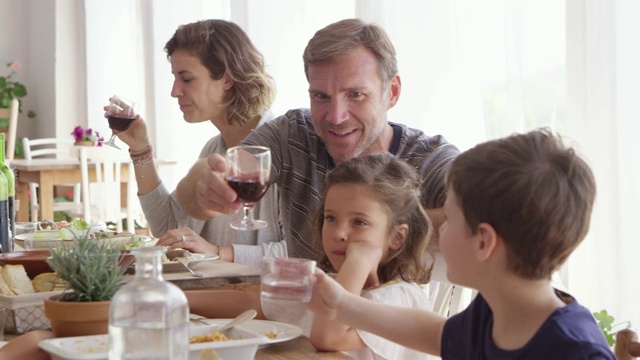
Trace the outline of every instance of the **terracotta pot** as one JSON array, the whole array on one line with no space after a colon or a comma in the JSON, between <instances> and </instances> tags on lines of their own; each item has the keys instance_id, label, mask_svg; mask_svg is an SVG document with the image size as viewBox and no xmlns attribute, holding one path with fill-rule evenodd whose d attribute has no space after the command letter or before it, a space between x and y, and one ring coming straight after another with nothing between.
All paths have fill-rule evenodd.
<instances>
[{"instance_id":1,"label":"terracotta pot","mask_svg":"<svg viewBox=\"0 0 640 360\"><path fill-rule=\"evenodd\" d=\"M95 146L96 144L96 142L94 141L78 141L74 142L74 145L79 146Z\"/></svg>"},{"instance_id":2,"label":"terracotta pot","mask_svg":"<svg viewBox=\"0 0 640 360\"><path fill-rule=\"evenodd\" d=\"M50 321L54 337L65 337L104 334L108 334L108 326L110 301L82 302L75 302L59 301L60 294L44 300L44 306L45 314Z\"/></svg>"}]
</instances>

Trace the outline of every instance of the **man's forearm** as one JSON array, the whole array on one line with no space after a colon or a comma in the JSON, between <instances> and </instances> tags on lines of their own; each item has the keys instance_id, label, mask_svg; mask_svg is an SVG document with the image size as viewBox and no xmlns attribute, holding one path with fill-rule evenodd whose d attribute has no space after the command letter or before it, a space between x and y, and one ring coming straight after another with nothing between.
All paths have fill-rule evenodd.
<instances>
[{"instance_id":1,"label":"man's forearm","mask_svg":"<svg viewBox=\"0 0 640 360\"><path fill-rule=\"evenodd\" d=\"M203 210L200 206L197 200L197 184L200 178L202 172L208 165L205 159L199 159L192 167L187 174L179 183L176 189L176 197L181 207L190 215L196 218L204 220L208 219L208 218Z\"/></svg>"}]
</instances>

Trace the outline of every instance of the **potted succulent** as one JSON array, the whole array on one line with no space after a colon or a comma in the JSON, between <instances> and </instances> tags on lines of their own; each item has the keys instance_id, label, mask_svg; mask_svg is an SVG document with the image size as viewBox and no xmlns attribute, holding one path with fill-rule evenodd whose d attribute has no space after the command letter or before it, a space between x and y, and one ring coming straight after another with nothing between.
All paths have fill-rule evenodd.
<instances>
[{"instance_id":1,"label":"potted succulent","mask_svg":"<svg viewBox=\"0 0 640 360\"><path fill-rule=\"evenodd\" d=\"M74 231L73 245L59 245L51 249L51 257L46 260L49 266L56 272L58 276L68 284L68 288L61 294L45 300L45 314L50 320L54 336L59 337L101 334L107 333L110 301L123 282L123 276L125 269L119 266L120 249L107 242L98 241L89 238L88 224L86 230Z\"/></svg>"}]
</instances>

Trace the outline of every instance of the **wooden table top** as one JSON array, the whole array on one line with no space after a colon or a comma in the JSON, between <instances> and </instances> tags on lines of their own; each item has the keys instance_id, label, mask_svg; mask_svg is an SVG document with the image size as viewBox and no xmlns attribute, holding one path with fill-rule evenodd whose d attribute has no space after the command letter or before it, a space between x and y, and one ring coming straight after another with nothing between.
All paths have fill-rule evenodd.
<instances>
[{"instance_id":1,"label":"wooden table top","mask_svg":"<svg viewBox=\"0 0 640 360\"><path fill-rule=\"evenodd\" d=\"M209 260L199 262L189 266L195 271L202 273L205 277L193 277L186 269L179 271L163 272L164 279L173 283L184 290L189 289L218 288L226 286L241 286L254 285L259 287L260 281L260 269L244 265L228 262L221 260ZM135 275L125 275L125 278L131 278Z\"/></svg>"}]
</instances>

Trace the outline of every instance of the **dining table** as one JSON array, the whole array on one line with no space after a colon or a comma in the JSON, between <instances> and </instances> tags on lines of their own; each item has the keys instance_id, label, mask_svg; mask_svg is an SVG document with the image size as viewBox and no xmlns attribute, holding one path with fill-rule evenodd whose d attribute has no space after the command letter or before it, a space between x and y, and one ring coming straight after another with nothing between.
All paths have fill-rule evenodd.
<instances>
[{"instance_id":1,"label":"dining table","mask_svg":"<svg viewBox=\"0 0 640 360\"><path fill-rule=\"evenodd\" d=\"M39 203L39 219L54 219L53 205L55 196L53 188L57 185L68 184L81 182L81 173L80 160L73 158L39 158L30 160L20 159L14 159L10 163L16 174L16 199L21 204L16 215L16 221L29 221L29 183L39 183L38 199ZM129 174L131 168L131 163L123 163L121 171L121 202L124 207L127 203ZM172 160L155 160L157 166L177 164ZM95 181L95 169L90 167L89 175L90 181Z\"/></svg>"},{"instance_id":2,"label":"dining table","mask_svg":"<svg viewBox=\"0 0 640 360\"><path fill-rule=\"evenodd\" d=\"M205 259L189 266L195 271L201 273L203 277L195 277L185 269L179 269L168 271L163 271L163 278L184 290L206 290L210 289L223 290L238 290L258 293L260 289L260 269L240 264L227 262L217 259ZM293 339L271 344L258 350L255 357L256 360L313 359L323 360L328 359L352 359L352 357L340 352L326 352L315 350L307 336L301 335ZM4 341L9 341L20 335L6 333ZM125 282L133 279L134 275L129 272L125 277Z\"/></svg>"}]
</instances>

